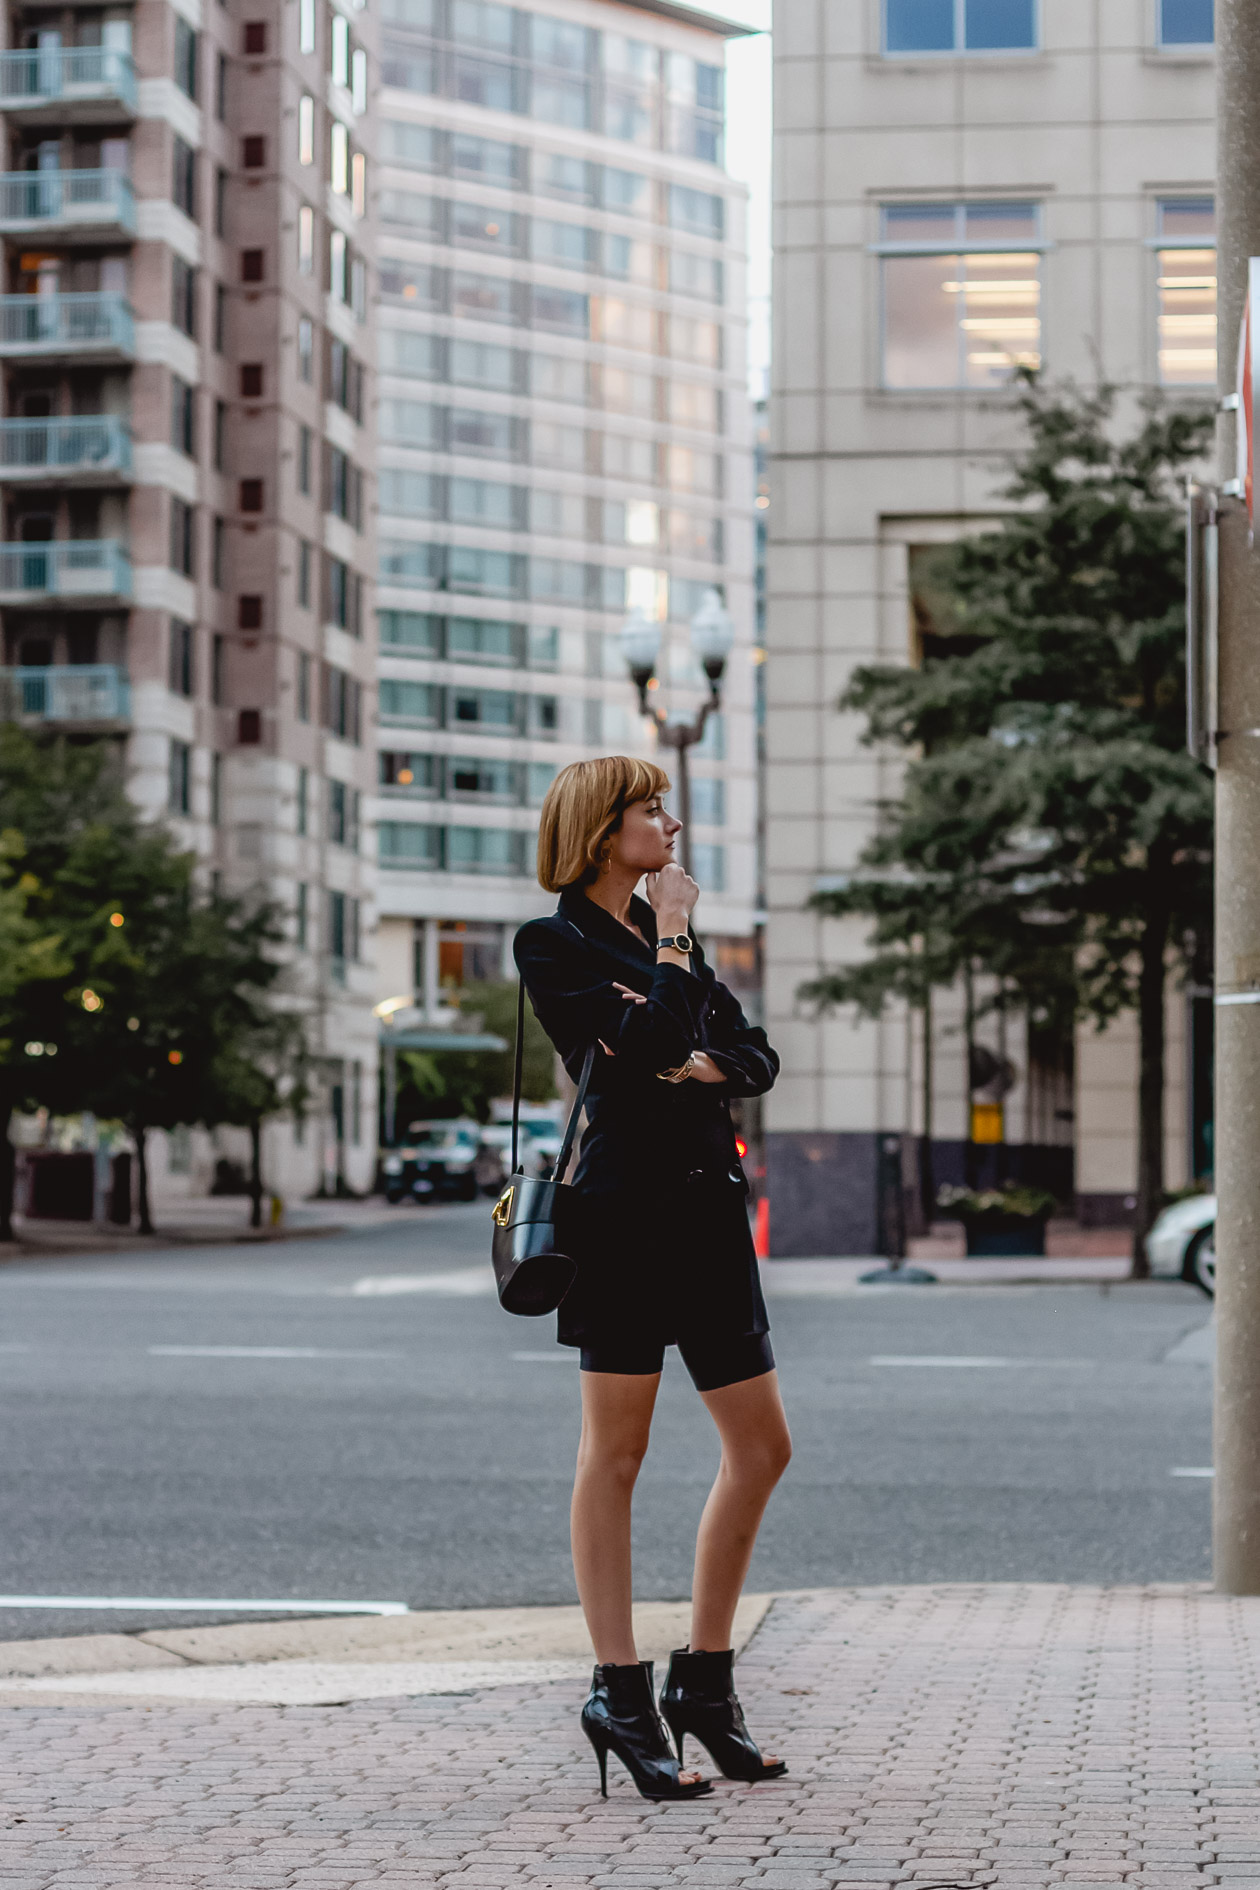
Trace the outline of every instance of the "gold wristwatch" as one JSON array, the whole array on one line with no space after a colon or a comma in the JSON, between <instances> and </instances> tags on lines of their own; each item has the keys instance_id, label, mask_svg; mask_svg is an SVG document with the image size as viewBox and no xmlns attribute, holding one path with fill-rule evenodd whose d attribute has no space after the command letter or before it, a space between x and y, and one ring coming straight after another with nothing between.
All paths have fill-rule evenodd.
<instances>
[{"instance_id":1,"label":"gold wristwatch","mask_svg":"<svg viewBox=\"0 0 1260 1890\"><path fill-rule=\"evenodd\" d=\"M656 948L658 952L664 949L673 949L685 954L690 954L693 949L693 942L689 934L668 935L658 940Z\"/></svg>"},{"instance_id":2,"label":"gold wristwatch","mask_svg":"<svg viewBox=\"0 0 1260 1890\"><path fill-rule=\"evenodd\" d=\"M677 1084L687 1080L693 1070L695 1061L694 1051L682 1065L676 1068L657 1072L658 1079L672 1084Z\"/></svg>"}]
</instances>

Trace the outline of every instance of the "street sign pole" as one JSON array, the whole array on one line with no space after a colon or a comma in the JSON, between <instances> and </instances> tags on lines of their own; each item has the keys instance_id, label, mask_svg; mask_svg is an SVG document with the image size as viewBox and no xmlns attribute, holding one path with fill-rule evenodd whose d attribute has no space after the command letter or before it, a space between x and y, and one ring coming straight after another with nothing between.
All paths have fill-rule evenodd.
<instances>
[{"instance_id":1,"label":"street sign pole","mask_svg":"<svg viewBox=\"0 0 1260 1890\"><path fill-rule=\"evenodd\" d=\"M1216 773L1216 1025L1215 1134L1218 1357L1215 1394L1214 1573L1217 1589L1230 1594L1260 1594L1260 550L1253 546L1247 499L1256 447L1254 416L1241 410L1255 390L1249 374L1235 375L1235 340L1246 333L1244 369L1250 366L1250 335L1245 328L1252 258L1260 257L1260 10L1253 0L1218 0L1218 303L1223 409L1219 436L1223 494L1217 519L1219 560ZM1240 428L1245 427L1248 465L1239 469ZM1260 321L1260 307L1251 307L1251 326Z\"/></svg>"}]
</instances>

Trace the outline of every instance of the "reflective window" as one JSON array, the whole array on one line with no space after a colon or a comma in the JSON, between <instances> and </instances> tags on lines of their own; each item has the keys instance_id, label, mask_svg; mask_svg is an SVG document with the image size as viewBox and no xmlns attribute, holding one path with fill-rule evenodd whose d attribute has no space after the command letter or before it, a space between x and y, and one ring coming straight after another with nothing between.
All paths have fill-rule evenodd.
<instances>
[{"instance_id":1,"label":"reflective window","mask_svg":"<svg viewBox=\"0 0 1260 1890\"><path fill-rule=\"evenodd\" d=\"M468 689L457 686L449 691L448 726L475 725L500 733L516 733L518 720L517 697L512 692L496 690Z\"/></svg>"},{"instance_id":2,"label":"reflective window","mask_svg":"<svg viewBox=\"0 0 1260 1890\"><path fill-rule=\"evenodd\" d=\"M532 224L532 252L535 260L557 266L586 270L592 265L596 252L596 233L585 226L535 217Z\"/></svg>"},{"instance_id":3,"label":"reflective window","mask_svg":"<svg viewBox=\"0 0 1260 1890\"><path fill-rule=\"evenodd\" d=\"M424 682L383 679L379 685L379 710L382 721L403 722L426 726L436 726L440 715L440 692L436 685Z\"/></svg>"},{"instance_id":4,"label":"reflective window","mask_svg":"<svg viewBox=\"0 0 1260 1890\"><path fill-rule=\"evenodd\" d=\"M723 264L720 258L683 251L671 251L670 256L669 285L672 292L686 295L720 304L724 298L724 281Z\"/></svg>"},{"instance_id":5,"label":"reflective window","mask_svg":"<svg viewBox=\"0 0 1260 1890\"><path fill-rule=\"evenodd\" d=\"M456 270L451 277L450 311L456 316L514 324L519 318L513 284L508 278L482 276Z\"/></svg>"},{"instance_id":6,"label":"reflective window","mask_svg":"<svg viewBox=\"0 0 1260 1890\"><path fill-rule=\"evenodd\" d=\"M719 826L725 825L725 783L721 778L713 777L693 776L690 782L691 812L693 820L704 825Z\"/></svg>"},{"instance_id":7,"label":"reflective window","mask_svg":"<svg viewBox=\"0 0 1260 1890\"><path fill-rule=\"evenodd\" d=\"M589 297L580 293L547 286L534 285L531 292L531 313L534 326L585 336L589 333Z\"/></svg>"},{"instance_id":8,"label":"reflective window","mask_svg":"<svg viewBox=\"0 0 1260 1890\"><path fill-rule=\"evenodd\" d=\"M526 836L523 832L476 827L452 827L447 830L447 866L450 871L500 875L517 875L523 871Z\"/></svg>"},{"instance_id":9,"label":"reflective window","mask_svg":"<svg viewBox=\"0 0 1260 1890\"><path fill-rule=\"evenodd\" d=\"M435 474L386 467L380 473L380 506L383 513L426 518L442 517L442 482Z\"/></svg>"},{"instance_id":10,"label":"reflective window","mask_svg":"<svg viewBox=\"0 0 1260 1890\"><path fill-rule=\"evenodd\" d=\"M588 373L586 363L566 355L534 354L530 359L530 392L537 398L568 402L585 403L588 397Z\"/></svg>"},{"instance_id":11,"label":"reflective window","mask_svg":"<svg viewBox=\"0 0 1260 1890\"><path fill-rule=\"evenodd\" d=\"M689 865L698 885L705 891L720 892L725 891L726 879L726 867L725 848L720 844L693 841L689 848ZM693 818L699 818L693 811Z\"/></svg>"},{"instance_id":12,"label":"reflective window","mask_svg":"<svg viewBox=\"0 0 1260 1890\"><path fill-rule=\"evenodd\" d=\"M1016 245L1039 240L1038 210L1034 204L913 205L885 208L883 220L883 380L889 388L995 387L1007 383L1015 369L1041 365L1040 254Z\"/></svg>"},{"instance_id":13,"label":"reflective window","mask_svg":"<svg viewBox=\"0 0 1260 1890\"><path fill-rule=\"evenodd\" d=\"M1217 292L1214 200L1209 197L1162 200L1158 206L1158 231L1163 242L1157 252L1158 330L1159 379L1168 386L1215 384L1217 373L1216 328L1216 298Z\"/></svg>"},{"instance_id":14,"label":"reflective window","mask_svg":"<svg viewBox=\"0 0 1260 1890\"><path fill-rule=\"evenodd\" d=\"M438 171L443 167L440 135L434 128L386 119L382 126L381 160L386 163L428 171Z\"/></svg>"},{"instance_id":15,"label":"reflective window","mask_svg":"<svg viewBox=\"0 0 1260 1890\"><path fill-rule=\"evenodd\" d=\"M453 200L449 205L450 239L453 244L509 255L520 253L520 220L515 214L487 206Z\"/></svg>"},{"instance_id":16,"label":"reflective window","mask_svg":"<svg viewBox=\"0 0 1260 1890\"><path fill-rule=\"evenodd\" d=\"M538 536L585 538L587 531L587 504L581 494L550 491L533 491L530 496L530 530Z\"/></svg>"},{"instance_id":17,"label":"reflective window","mask_svg":"<svg viewBox=\"0 0 1260 1890\"><path fill-rule=\"evenodd\" d=\"M536 165L535 188L539 194L554 196L577 202L595 202L595 184L598 168L579 157L560 154L547 154L538 156Z\"/></svg>"},{"instance_id":18,"label":"reflective window","mask_svg":"<svg viewBox=\"0 0 1260 1890\"><path fill-rule=\"evenodd\" d=\"M514 530L524 524L525 488L485 480L454 477L448 481L448 516L453 522L474 524L493 529Z\"/></svg>"},{"instance_id":19,"label":"reflective window","mask_svg":"<svg viewBox=\"0 0 1260 1890\"><path fill-rule=\"evenodd\" d=\"M509 415L468 408L451 408L448 417L449 451L501 458L513 458L519 456L519 424Z\"/></svg>"},{"instance_id":20,"label":"reflective window","mask_svg":"<svg viewBox=\"0 0 1260 1890\"><path fill-rule=\"evenodd\" d=\"M432 265L408 262L394 257L382 257L379 264L379 285L382 296L396 299L419 308L438 310L445 305L445 283L443 273Z\"/></svg>"},{"instance_id":21,"label":"reflective window","mask_svg":"<svg viewBox=\"0 0 1260 1890\"><path fill-rule=\"evenodd\" d=\"M515 13L513 8L486 0L452 0L450 11L451 36L458 43L483 45L511 51L515 41Z\"/></svg>"},{"instance_id":22,"label":"reflective window","mask_svg":"<svg viewBox=\"0 0 1260 1890\"><path fill-rule=\"evenodd\" d=\"M431 334L385 328L380 331L381 369L400 375L429 379L442 379L444 369L442 339ZM469 344L454 344L458 348Z\"/></svg>"},{"instance_id":23,"label":"reflective window","mask_svg":"<svg viewBox=\"0 0 1260 1890\"><path fill-rule=\"evenodd\" d=\"M506 622L458 617L448 619L447 634L447 653L450 660L498 666L512 666L519 662L519 655L523 638L520 626Z\"/></svg>"},{"instance_id":24,"label":"reflective window","mask_svg":"<svg viewBox=\"0 0 1260 1890\"><path fill-rule=\"evenodd\" d=\"M517 145L456 132L450 135L450 168L454 174L481 178L487 183L506 188L516 188L523 178L525 154L523 148Z\"/></svg>"},{"instance_id":25,"label":"reflective window","mask_svg":"<svg viewBox=\"0 0 1260 1890\"><path fill-rule=\"evenodd\" d=\"M501 759L486 757L453 757L447 763L448 791L451 799L475 799L499 801L515 801L519 793L517 764Z\"/></svg>"},{"instance_id":26,"label":"reflective window","mask_svg":"<svg viewBox=\"0 0 1260 1890\"><path fill-rule=\"evenodd\" d=\"M518 70L514 65L458 54L452 63L454 97L462 101L488 109L515 113L523 109Z\"/></svg>"},{"instance_id":27,"label":"reflective window","mask_svg":"<svg viewBox=\"0 0 1260 1890\"><path fill-rule=\"evenodd\" d=\"M380 193L380 214L383 222L397 225L419 239L440 242L444 235L444 201L439 198L387 187Z\"/></svg>"},{"instance_id":28,"label":"reflective window","mask_svg":"<svg viewBox=\"0 0 1260 1890\"><path fill-rule=\"evenodd\" d=\"M512 349L479 343L455 341L450 345L449 378L456 384L500 389L504 391L515 391L517 384L517 357Z\"/></svg>"},{"instance_id":29,"label":"reflective window","mask_svg":"<svg viewBox=\"0 0 1260 1890\"><path fill-rule=\"evenodd\" d=\"M446 553L446 584L449 591L466 594L509 597L519 595L523 587L521 560L511 554L464 547L450 547Z\"/></svg>"},{"instance_id":30,"label":"reflective window","mask_svg":"<svg viewBox=\"0 0 1260 1890\"><path fill-rule=\"evenodd\" d=\"M1036 0L885 0L885 50L889 53L937 53L1036 49Z\"/></svg>"},{"instance_id":31,"label":"reflective window","mask_svg":"<svg viewBox=\"0 0 1260 1890\"><path fill-rule=\"evenodd\" d=\"M724 199L719 195L677 185L670 185L668 197L668 214L671 225L720 240L724 234Z\"/></svg>"},{"instance_id":32,"label":"reflective window","mask_svg":"<svg viewBox=\"0 0 1260 1890\"><path fill-rule=\"evenodd\" d=\"M379 781L383 792L393 797L432 798L439 792L441 773L437 758L433 755L411 751L384 751L379 754Z\"/></svg>"},{"instance_id":33,"label":"reflective window","mask_svg":"<svg viewBox=\"0 0 1260 1890\"><path fill-rule=\"evenodd\" d=\"M443 409L430 403L395 399L384 399L380 409L380 426L382 437L394 443L419 449L440 450L444 444Z\"/></svg>"},{"instance_id":34,"label":"reflective window","mask_svg":"<svg viewBox=\"0 0 1260 1890\"><path fill-rule=\"evenodd\" d=\"M406 650L409 654L437 656L441 653L440 631L441 619L427 613L385 610L378 613L379 638L382 646Z\"/></svg>"},{"instance_id":35,"label":"reflective window","mask_svg":"<svg viewBox=\"0 0 1260 1890\"><path fill-rule=\"evenodd\" d=\"M1205 46L1214 42L1214 0L1159 0L1159 29L1160 43L1165 46L1180 45Z\"/></svg>"},{"instance_id":36,"label":"reflective window","mask_svg":"<svg viewBox=\"0 0 1260 1890\"><path fill-rule=\"evenodd\" d=\"M382 867L421 869L438 869L442 863L442 830L436 826L410 822L382 821L377 824L379 860Z\"/></svg>"}]
</instances>

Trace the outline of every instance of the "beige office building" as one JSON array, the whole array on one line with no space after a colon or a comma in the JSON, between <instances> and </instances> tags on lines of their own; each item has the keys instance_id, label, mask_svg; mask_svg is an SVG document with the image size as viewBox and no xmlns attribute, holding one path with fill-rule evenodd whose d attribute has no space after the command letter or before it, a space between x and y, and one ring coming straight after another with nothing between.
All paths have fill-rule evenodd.
<instances>
[{"instance_id":1,"label":"beige office building","mask_svg":"<svg viewBox=\"0 0 1260 1890\"><path fill-rule=\"evenodd\" d=\"M810 893L853 862L871 829L874 802L896 789L896 761L859 745L859 725L834 707L853 666L866 661L914 661L938 625L916 580L927 548L993 517L1004 457L1017 439L1008 387L1014 364L1202 402L1215 385L1212 0L820 0L780 0L776 8L776 246L767 689L767 1017L785 1069L768 1108L772 1247L779 1254L870 1252L880 1238L875 1155L881 1135L922 1132L918 1020L889 1013L879 1024L807 1016L795 993L819 969L860 957L866 927L806 913ZM1027 1043L1013 1027L1007 1048L1020 1076L1006 1103L1006 1134L1042 1172L1064 1175L1074 1149L1076 1194L1083 1218L1121 1221L1136 1178L1133 1026L1124 1022L1101 1038L1086 1030L1072 1046ZM1210 1162L1206 1006L1179 993L1169 999L1168 1166L1173 1183ZM933 1082L935 1164L942 1180L960 1171L971 1101L957 1013L939 1016Z\"/></svg>"},{"instance_id":2,"label":"beige office building","mask_svg":"<svg viewBox=\"0 0 1260 1890\"><path fill-rule=\"evenodd\" d=\"M742 29L668 0L550 0L536 8L468 0L385 0L379 133L380 566L376 821L381 909L377 973L380 998L418 999L430 1027L451 1023L454 987L509 972L516 926L555 904L533 878L537 809L558 766L603 752L657 753L655 730L640 714L615 633L630 612L646 613L661 629L658 701L674 716L691 716L706 692L687 629L708 588L719 590L736 626L722 704L692 762L693 866L704 888L701 922L735 981L750 979L756 904L752 418L746 391L745 189L724 170L723 48Z\"/></svg>"},{"instance_id":3,"label":"beige office building","mask_svg":"<svg viewBox=\"0 0 1260 1890\"><path fill-rule=\"evenodd\" d=\"M229 890L261 890L287 912L292 960L286 1000L307 1013L319 1074L308 1120L267 1125L266 1180L286 1192L368 1184L374 1169L376 1061L369 960L373 872L363 818L372 783L371 712L374 666L371 329L367 319L373 233L369 98L376 79L372 13L339 0L291 0L282 7L158 0L96 5L7 0L0 68L0 114L7 150L0 185L0 364L5 392L0 434L0 598L9 711L33 728L122 744L132 791ZM222 1147L202 1134L157 1138L157 1190L202 1192Z\"/></svg>"}]
</instances>

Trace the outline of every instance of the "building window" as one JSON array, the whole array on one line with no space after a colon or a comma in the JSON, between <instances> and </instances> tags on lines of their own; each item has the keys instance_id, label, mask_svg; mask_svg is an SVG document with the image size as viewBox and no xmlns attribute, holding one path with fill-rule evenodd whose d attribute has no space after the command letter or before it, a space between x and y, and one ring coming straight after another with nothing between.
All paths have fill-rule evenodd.
<instances>
[{"instance_id":1,"label":"building window","mask_svg":"<svg viewBox=\"0 0 1260 1890\"><path fill-rule=\"evenodd\" d=\"M228 64L226 55L222 52L216 54L215 83L215 115L218 122L222 123L226 121L226 97Z\"/></svg>"},{"instance_id":2,"label":"building window","mask_svg":"<svg viewBox=\"0 0 1260 1890\"><path fill-rule=\"evenodd\" d=\"M377 823L378 861L383 868L418 870L439 870L442 864L442 829L436 826L412 822L386 820Z\"/></svg>"},{"instance_id":3,"label":"building window","mask_svg":"<svg viewBox=\"0 0 1260 1890\"><path fill-rule=\"evenodd\" d=\"M196 193L197 165L197 153L176 134L173 141L172 192L173 202L192 221L197 221Z\"/></svg>"},{"instance_id":4,"label":"building window","mask_svg":"<svg viewBox=\"0 0 1260 1890\"><path fill-rule=\"evenodd\" d=\"M308 384L313 381L313 362L314 348L313 325L309 317L300 317L298 325L298 371L299 379Z\"/></svg>"},{"instance_id":5,"label":"building window","mask_svg":"<svg viewBox=\"0 0 1260 1890\"><path fill-rule=\"evenodd\" d=\"M171 569L187 577L192 577L194 573L194 508L176 496L172 496L170 502L169 527L169 563Z\"/></svg>"},{"instance_id":6,"label":"building window","mask_svg":"<svg viewBox=\"0 0 1260 1890\"><path fill-rule=\"evenodd\" d=\"M179 88L192 100L197 99L198 35L182 16L177 15L175 21L174 79Z\"/></svg>"},{"instance_id":7,"label":"building window","mask_svg":"<svg viewBox=\"0 0 1260 1890\"><path fill-rule=\"evenodd\" d=\"M312 275L314 266L315 219L312 207L303 205L298 210L298 262L299 272L304 275Z\"/></svg>"},{"instance_id":8,"label":"building window","mask_svg":"<svg viewBox=\"0 0 1260 1890\"><path fill-rule=\"evenodd\" d=\"M264 390L264 368L262 363L243 363L240 367L240 392L242 399L262 399Z\"/></svg>"},{"instance_id":9,"label":"building window","mask_svg":"<svg viewBox=\"0 0 1260 1890\"><path fill-rule=\"evenodd\" d=\"M250 21L243 24L243 52L245 56L264 56L267 49L267 27L265 21Z\"/></svg>"},{"instance_id":10,"label":"building window","mask_svg":"<svg viewBox=\"0 0 1260 1890\"><path fill-rule=\"evenodd\" d=\"M216 353L223 354L225 346L227 293L223 283L215 283L213 346Z\"/></svg>"},{"instance_id":11,"label":"building window","mask_svg":"<svg viewBox=\"0 0 1260 1890\"><path fill-rule=\"evenodd\" d=\"M892 54L917 53L943 53L1035 50L1037 45L1036 0L885 0L885 52Z\"/></svg>"},{"instance_id":12,"label":"building window","mask_svg":"<svg viewBox=\"0 0 1260 1890\"><path fill-rule=\"evenodd\" d=\"M309 724L311 717L311 656L305 652L299 652L297 662L297 698L296 707L297 719L301 722Z\"/></svg>"},{"instance_id":13,"label":"building window","mask_svg":"<svg viewBox=\"0 0 1260 1890\"><path fill-rule=\"evenodd\" d=\"M721 893L726 890L725 848L720 844L693 841L689 850L689 859L691 870L702 890Z\"/></svg>"},{"instance_id":14,"label":"building window","mask_svg":"<svg viewBox=\"0 0 1260 1890\"><path fill-rule=\"evenodd\" d=\"M349 291L347 261L348 254L345 234L334 229L330 234L329 261L329 288L334 298L344 303L348 300Z\"/></svg>"},{"instance_id":15,"label":"building window","mask_svg":"<svg viewBox=\"0 0 1260 1890\"><path fill-rule=\"evenodd\" d=\"M303 424L299 428L297 466L297 482L299 492L308 496L311 491L312 449L312 430Z\"/></svg>"},{"instance_id":16,"label":"building window","mask_svg":"<svg viewBox=\"0 0 1260 1890\"><path fill-rule=\"evenodd\" d=\"M349 193L349 139L346 127L338 121L333 122L329 140L329 182L334 193L343 196ZM334 23L346 24L340 16L334 16Z\"/></svg>"},{"instance_id":17,"label":"building window","mask_svg":"<svg viewBox=\"0 0 1260 1890\"><path fill-rule=\"evenodd\" d=\"M368 99L367 90L367 53L361 48L357 48L353 51L351 65L351 96L352 108L357 116L362 116L367 110Z\"/></svg>"},{"instance_id":18,"label":"building window","mask_svg":"<svg viewBox=\"0 0 1260 1890\"><path fill-rule=\"evenodd\" d=\"M226 524L222 517L216 516L213 521L212 534L212 550L211 579L213 587L218 590L225 589Z\"/></svg>"},{"instance_id":19,"label":"building window","mask_svg":"<svg viewBox=\"0 0 1260 1890\"><path fill-rule=\"evenodd\" d=\"M1041 366L1039 208L1028 203L898 205L883 210L883 384L892 389L991 388L1007 384L1016 368Z\"/></svg>"},{"instance_id":20,"label":"building window","mask_svg":"<svg viewBox=\"0 0 1260 1890\"><path fill-rule=\"evenodd\" d=\"M314 52L316 44L316 9L315 0L299 0L299 51L305 53Z\"/></svg>"},{"instance_id":21,"label":"building window","mask_svg":"<svg viewBox=\"0 0 1260 1890\"><path fill-rule=\"evenodd\" d=\"M238 742L242 745L254 745L260 743L262 738L262 724L261 711L256 708L243 708L238 713Z\"/></svg>"},{"instance_id":22,"label":"building window","mask_svg":"<svg viewBox=\"0 0 1260 1890\"><path fill-rule=\"evenodd\" d=\"M298 882L296 890L295 932L295 944L299 950L306 950L308 945L309 929L309 885L305 882Z\"/></svg>"},{"instance_id":23,"label":"building window","mask_svg":"<svg viewBox=\"0 0 1260 1890\"><path fill-rule=\"evenodd\" d=\"M360 798L358 791L339 781L330 780L328 784L329 796L329 813L328 838L334 844L340 845L357 852L359 846Z\"/></svg>"},{"instance_id":24,"label":"building window","mask_svg":"<svg viewBox=\"0 0 1260 1890\"><path fill-rule=\"evenodd\" d=\"M213 435L213 466L216 471L222 472L225 467L225 457L227 410L226 402L216 399L214 412Z\"/></svg>"},{"instance_id":25,"label":"building window","mask_svg":"<svg viewBox=\"0 0 1260 1890\"><path fill-rule=\"evenodd\" d=\"M298 836L305 837L309 831L310 784L310 771L304 767L298 769L296 799L296 831Z\"/></svg>"},{"instance_id":26,"label":"building window","mask_svg":"<svg viewBox=\"0 0 1260 1890\"><path fill-rule=\"evenodd\" d=\"M523 872L526 835L518 830L481 827L450 827L447 833L447 866L450 871L495 876L516 876Z\"/></svg>"},{"instance_id":27,"label":"building window","mask_svg":"<svg viewBox=\"0 0 1260 1890\"><path fill-rule=\"evenodd\" d=\"M241 278L244 283L260 283L264 280L265 252L259 248L252 248L241 251Z\"/></svg>"},{"instance_id":28,"label":"building window","mask_svg":"<svg viewBox=\"0 0 1260 1890\"><path fill-rule=\"evenodd\" d=\"M211 650L211 702L216 707L224 705L226 688L226 638L221 634L217 633L213 636Z\"/></svg>"},{"instance_id":29,"label":"building window","mask_svg":"<svg viewBox=\"0 0 1260 1890\"><path fill-rule=\"evenodd\" d=\"M241 512L255 514L262 513L264 509L264 481L256 477L239 481L239 504Z\"/></svg>"},{"instance_id":30,"label":"building window","mask_svg":"<svg viewBox=\"0 0 1260 1890\"><path fill-rule=\"evenodd\" d=\"M171 444L178 451L190 457L196 457L196 390L178 376L171 375Z\"/></svg>"},{"instance_id":31,"label":"building window","mask_svg":"<svg viewBox=\"0 0 1260 1890\"><path fill-rule=\"evenodd\" d=\"M298 551L297 597L299 607L309 608L311 601L311 581L312 547L308 541L299 540Z\"/></svg>"},{"instance_id":32,"label":"building window","mask_svg":"<svg viewBox=\"0 0 1260 1890\"><path fill-rule=\"evenodd\" d=\"M1216 297L1217 293L1214 200L1210 197L1161 200L1157 207L1159 239L1157 258L1159 380L1165 386L1214 385L1217 377L1216 326Z\"/></svg>"},{"instance_id":33,"label":"building window","mask_svg":"<svg viewBox=\"0 0 1260 1890\"><path fill-rule=\"evenodd\" d=\"M243 594L238 596L238 629L258 631L263 628L263 600L260 594Z\"/></svg>"},{"instance_id":34,"label":"building window","mask_svg":"<svg viewBox=\"0 0 1260 1890\"><path fill-rule=\"evenodd\" d=\"M298 125L299 161L303 166L311 166L314 162L315 117L314 98L310 95L302 95L299 100Z\"/></svg>"},{"instance_id":35,"label":"building window","mask_svg":"<svg viewBox=\"0 0 1260 1890\"><path fill-rule=\"evenodd\" d=\"M1159 41L1162 46L1211 46L1214 41L1214 0L1158 0L1159 12Z\"/></svg>"},{"instance_id":36,"label":"building window","mask_svg":"<svg viewBox=\"0 0 1260 1890\"><path fill-rule=\"evenodd\" d=\"M168 809L172 814L187 816L190 811L191 749L189 745L173 738L169 746Z\"/></svg>"},{"instance_id":37,"label":"building window","mask_svg":"<svg viewBox=\"0 0 1260 1890\"><path fill-rule=\"evenodd\" d=\"M379 780L382 790L399 797L436 798L439 789L440 769L438 758L430 754L419 754L409 751L381 751L378 758Z\"/></svg>"},{"instance_id":38,"label":"building window","mask_svg":"<svg viewBox=\"0 0 1260 1890\"><path fill-rule=\"evenodd\" d=\"M228 180L228 172L220 166L216 171L215 182L214 221L214 232L217 237L224 238L226 229L226 203Z\"/></svg>"},{"instance_id":39,"label":"building window","mask_svg":"<svg viewBox=\"0 0 1260 1890\"><path fill-rule=\"evenodd\" d=\"M211 756L210 781L210 819L213 826L219 826L222 821L222 755L215 751Z\"/></svg>"},{"instance_id":40,"label":"building window","mask_svg":"<svg viewBox=\"0 0 1260 1890\"><path fill-rule=\"evenodd\" d=\"M242 139L242 169L265 169L266 159L266 138L261 135L249 135Z\"/></svg>"},{"instance_id":41,"label":"building window","mask_svg":"<svg viewBox=\"0 0 1260 1890\"><path fill-rule=\"evenodd\" d=\"M194 692L193 629L192 624L173 618L170 625L169 666L169 682L172 693L191 698Z\"/></svg>"},{"instance_id":42,"label":"building window","mask_svg":"<svg viewBox=\"0 0 1260 1890\"><path fill-rule=\"evenodd\" d=\"M197 270L180 256L172 254L172 321L174 326L189 337L196 337L196 296Z\"/></svg>"}]
</instances>

